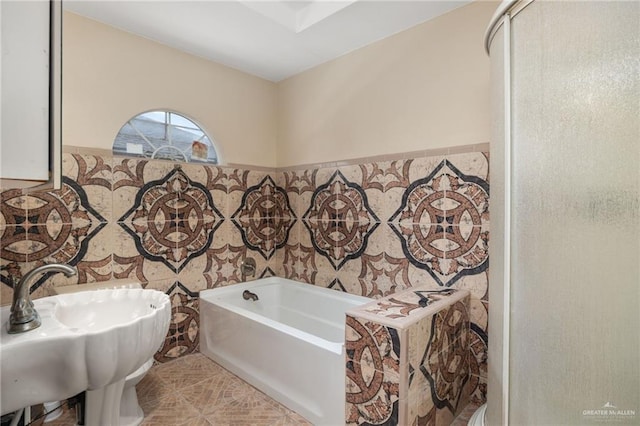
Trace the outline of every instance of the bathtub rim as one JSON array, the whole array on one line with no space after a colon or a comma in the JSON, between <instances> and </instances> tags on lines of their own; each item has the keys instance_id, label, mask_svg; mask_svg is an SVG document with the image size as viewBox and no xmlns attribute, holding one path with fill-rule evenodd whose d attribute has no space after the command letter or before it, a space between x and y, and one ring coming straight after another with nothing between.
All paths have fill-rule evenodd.
<instances>
[{"instance_id":1,"label":"bathtub rim","mask_svg":"<svg viewBox=\"0 0 640 426\"><path fill-rule=\"evenodd\" d=\"M208 303L238 314L264 325L282 332L295 338L300 339L337 354L344 354L344 340L337 342L328 340L310 333L277 321L236 305L226 302L223 297L236 292L240 299L242 291L278 284L291 285L309 292L317 292L334 299L346 299L361 304L350 307L347 311L374 301L374 299L347 293L279 277L270 277L200 291L200 303Z\"/></svg>"}]
</instances>

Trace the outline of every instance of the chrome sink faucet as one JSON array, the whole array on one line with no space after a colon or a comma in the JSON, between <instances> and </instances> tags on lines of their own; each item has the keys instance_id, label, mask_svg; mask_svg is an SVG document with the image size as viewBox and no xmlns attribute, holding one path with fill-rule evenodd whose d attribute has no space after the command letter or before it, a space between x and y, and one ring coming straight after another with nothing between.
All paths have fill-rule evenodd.
<instances>
[{"instance_id":1,"label":"chrome sink faucet","mask_svg":"<svg viewBox=\"0 0 640 426\"><path fill-rule=\"evenodd\" d=\"M7 323L7 329L8 333L13 334L20 333L35 329L41 325L40 316L34 307L30 297L29 291L31 282L37 275L49 272L61 272L68 276L72 276L77 274L76 268L63 264L48 264L35 268L24 275L14 287L13 299L9 321Z\"/></svg>"}]
</instances>

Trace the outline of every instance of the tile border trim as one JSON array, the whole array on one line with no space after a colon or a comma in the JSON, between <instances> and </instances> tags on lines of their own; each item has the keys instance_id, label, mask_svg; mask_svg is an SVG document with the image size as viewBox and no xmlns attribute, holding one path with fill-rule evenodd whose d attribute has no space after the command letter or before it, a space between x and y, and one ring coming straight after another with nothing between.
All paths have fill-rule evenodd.
<instances>
[{"instance_id":1,"label":"tile border trim","mask_svg":"<svg viewBox=\"0 0 640 426\"><path fill-rule=\"evenodd\" d=\"M430 149L398 153L388 154L366 157L362 157L345 160L319 163L313 163L300 165L279 167L275 168L279 172L283 172L299 170L327 168L337 168L341 167L375 162L404 160L427 157L468 153L483 152L489 152L490 145L487 141L486 143L482 143Z\"/></svg>"},{"instance_id":2,"label":"tile border trim","mask_svg":"<svg viewBox=\"0 0 640 426\"><path fill-rule=\"evenodd\" d=\"M347 166L376 162L406 160L410 159L443 155L450 155L479 152L489 152L490 146L489 142L472 144L397 153L355 158L346 160L323 162L280 167L271 167L236 163L220 164L196 163L198 164L224 168L236 168L259 171L270 172L283 172L299 170L329 168L337 168ZM112 151L107 149L74 146L70 145L63 145L63 152L72 154L89 155L110 156L116 158L125 158L142 159L139 157L130 157L114 155ZM156 160L144 159L148 161L167 161L165 160Z\"/></svg>"}]
</instances>

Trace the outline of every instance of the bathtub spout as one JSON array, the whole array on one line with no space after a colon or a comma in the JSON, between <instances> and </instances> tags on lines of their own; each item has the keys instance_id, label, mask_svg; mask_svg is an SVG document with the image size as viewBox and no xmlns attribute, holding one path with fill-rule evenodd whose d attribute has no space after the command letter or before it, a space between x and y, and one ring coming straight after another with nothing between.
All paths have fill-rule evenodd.
<instances>
[{"instance_id":1,"label":"bathtub spout","mask_svg":"<svg viewBox=\"0 0 640 426\"><path fill-rule=\"evenodd\" d=\"M245 290L242 295L245 300L250 300L255 301L259 300L258 296L254 293L248 290Z\"/></svg>"}]
</instances>

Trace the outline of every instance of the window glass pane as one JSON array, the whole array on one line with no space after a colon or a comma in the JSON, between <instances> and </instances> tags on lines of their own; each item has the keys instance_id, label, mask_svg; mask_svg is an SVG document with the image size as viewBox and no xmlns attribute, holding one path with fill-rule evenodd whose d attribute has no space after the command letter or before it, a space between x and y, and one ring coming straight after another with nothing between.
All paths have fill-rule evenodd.
<instances>
[{"instance_id":1,"label":"window glass pane","mask_svg":"<svg viewBox=\"0 0 640 426\"><path fill-rule=\"evenodd\" d=\"M199 127L194 123L190 120L184 117L177 114L172 113L171 116L171 124L175 126L181 126L193 129L199 129Z\"/></svg>"},{"instance_id":2,"label":"window glass pane","mask_svg":"<svg viewBox=\"0 0 640 426\"><path fill-rule=\"evenodd\" d=\"M120 130L113 144L113 154L120 155L160 159L166 159L174 161L193 161L217 164L218 160L213 142L200 127L191 120L179 114L162 111L152 111L138 115L127 122Z\"/></svg>"},{"instance_id":3,"label":"window glass pane","mask_svg":"<svg viewBox=\"0 0 640 426\"><path fill-rule=\"evenodd\" d=\"M144 118L150 120L162 122L166 122L165 121L166 112L162 111L149 111L151 112L144 113L137 116L137 118Z\"/></svg>"}]
</instances>

